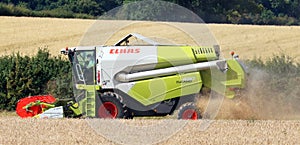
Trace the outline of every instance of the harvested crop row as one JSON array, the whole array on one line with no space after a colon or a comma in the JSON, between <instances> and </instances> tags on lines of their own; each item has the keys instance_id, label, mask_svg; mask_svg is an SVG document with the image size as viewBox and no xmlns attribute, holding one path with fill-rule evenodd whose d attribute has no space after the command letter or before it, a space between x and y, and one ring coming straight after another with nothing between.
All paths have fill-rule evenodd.
<instances>
[{"instance_id":1,"label":"harvested crop row","mask_svg":"<svg viewBox=\"0 0 300 145\"><path fill-rule=\"evenodd\" d=\"M0 144L121 144L150 144L154 143L163 144L242 144L299 144L300 128L300 121L261 120L219 120L211 121L207 120L189 121L166 119L155 120L149 119L117 120L87 119L61 119L57 120L25 119L20 119L16 117L2 117L0 120L1 131L0 140ZM99 128L91 128L96 126Z\"/></svg>"}]
</instances>

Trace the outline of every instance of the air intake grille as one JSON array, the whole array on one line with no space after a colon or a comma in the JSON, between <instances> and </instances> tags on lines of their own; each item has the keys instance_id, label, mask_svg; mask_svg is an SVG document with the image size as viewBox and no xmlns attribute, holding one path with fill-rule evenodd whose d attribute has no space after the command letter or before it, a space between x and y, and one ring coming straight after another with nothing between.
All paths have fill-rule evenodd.
<instances>
[{"instance_id":1,"label":"air intake grille","mask_svg":"<svg viewBox=\"0 0 300 145\"><path fill-rule=\"evenodd\" d=\"M214 60L218 59L217 55L216 54L213 47L195 47L192 49L195 57L197 61L201 61Z\"/></svg>"},{"instance_id":2,"label":"air intake grille","mask_svg":"<svg viewBox=\"0 0 300 145\"><path fill-rule=\"evenodd\" d=\"M195 54L203 54L214 53L213 48L195 48L193 49Z\"/></svg>"}]
</instances>

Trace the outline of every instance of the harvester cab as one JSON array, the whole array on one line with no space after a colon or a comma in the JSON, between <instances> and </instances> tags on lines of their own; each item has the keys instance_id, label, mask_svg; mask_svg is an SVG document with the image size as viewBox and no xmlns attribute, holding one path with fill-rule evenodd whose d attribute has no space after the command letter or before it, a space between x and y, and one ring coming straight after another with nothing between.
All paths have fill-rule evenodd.
<instances>
[{"instance_id":1,"label":"harvester cab","mask_svg":"<svg viewBox=\"0 0 300 145\"><path fill-rule=\"evenodd\" d=\"M61 54L67 55L71 64L73 68L73 74L75 78L76 83L80 83L80 82L84 84L89 83L93 83L90 77L87 76L93 76L94 69L96 68L95 64L96 60L95 55L95 49L93 48L82 48L76 49L75 47L71 48L67 48L63 50L61 50Z\"/></svg>"}]
</instances>

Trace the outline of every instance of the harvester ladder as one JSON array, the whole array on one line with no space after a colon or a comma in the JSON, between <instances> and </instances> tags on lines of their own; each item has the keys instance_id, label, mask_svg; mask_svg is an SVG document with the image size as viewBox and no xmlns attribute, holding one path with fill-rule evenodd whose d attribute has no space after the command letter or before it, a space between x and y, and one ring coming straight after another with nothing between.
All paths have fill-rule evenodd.
<instances>
[{"instance_id":1,"label":"harvester ladder","mask_svg":"<svg viewBox=\"0 0 300 145\"><path fill-rule=\"evenodd\" d=\"M87 85L86 88L87 86L86 91L86 108L85 106L86 115L90 117L95 117L96 113L96 89L94 85Z\"/></svg>"}]
</instances>

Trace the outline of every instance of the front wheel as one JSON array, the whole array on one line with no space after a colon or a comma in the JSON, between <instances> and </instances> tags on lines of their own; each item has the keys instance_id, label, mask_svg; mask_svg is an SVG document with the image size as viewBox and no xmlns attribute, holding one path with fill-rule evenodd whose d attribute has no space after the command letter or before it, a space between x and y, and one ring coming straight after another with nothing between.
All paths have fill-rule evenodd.
<instances>
[{"instance_id":1,"label":"front wheel","mask_svg":"<svg viewBox=\"0 0 300 145\"><path fill-rule=\"evenodd\" d=\"M97 103L100 105L97 105L97 117L100 118L112 118L110 119L119 118L125 118L125 112L127 111L121 101L118 99L113 95L105 95L100 98L101 99L100 103Z\"/></svg>"},{"instance_id":2,"label":"front wheel","mask_svg":"<svg viewBox=\"0 0 300 145\"><path fill-rule=\"evenodd\" d=\"M190 102L183 104L178 110L178 114L177 119L193 120L201 119L202 118L201 113L199 109L200 108L197 108L195 104L191 102Z\"/></svg>"}]
</instances>

